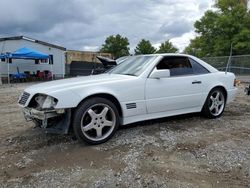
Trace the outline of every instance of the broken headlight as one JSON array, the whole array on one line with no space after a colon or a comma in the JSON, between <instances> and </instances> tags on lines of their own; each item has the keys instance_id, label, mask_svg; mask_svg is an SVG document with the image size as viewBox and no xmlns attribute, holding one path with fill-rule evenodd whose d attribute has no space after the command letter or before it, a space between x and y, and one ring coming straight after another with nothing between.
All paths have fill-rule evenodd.
<instances>
[{"instance_id":1,"label":"broken headlight","mask_svg":"<svg viewBox=\"0 0 250 188\"><path fill-rule=\"evenodd\" d=\"M37 108L42 109L51 109L55 107L57 103L58 100L57 99L47 95L45 95L40 94L36 96L35 99L35 100L37 104Z\"/></svg>"}]
</instances>

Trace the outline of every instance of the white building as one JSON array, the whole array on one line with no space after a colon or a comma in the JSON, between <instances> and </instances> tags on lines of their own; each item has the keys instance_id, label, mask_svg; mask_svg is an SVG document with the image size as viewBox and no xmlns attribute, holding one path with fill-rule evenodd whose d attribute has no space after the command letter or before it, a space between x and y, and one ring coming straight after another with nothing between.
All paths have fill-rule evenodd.
<instances>
[{"instance_id":1,"label":"white building","mask_svg":"<svg viewBox=\"0 0 250 188\"><path fill-rule=\"evenodd\" d=\"M33 49L44 53L50 55L51 62L46 62L41 60L37 61L33 60L17 59L12 59L12 63L9 64L10 74L15 74L19 71L21 73L28 72L31 74L35 74L39 71L52 71L54 76L59 78L64 77L65 73L65 54L66 48L56 45L41 41L33 39L23 36L18 36L14 37L10 37L0 38L0 54L3 54L7 52L13 52L21 48L25 47ZM8 65L5 59L0 59L0 76L4 77L8 75Z\"/></svg>"}]
</instances>

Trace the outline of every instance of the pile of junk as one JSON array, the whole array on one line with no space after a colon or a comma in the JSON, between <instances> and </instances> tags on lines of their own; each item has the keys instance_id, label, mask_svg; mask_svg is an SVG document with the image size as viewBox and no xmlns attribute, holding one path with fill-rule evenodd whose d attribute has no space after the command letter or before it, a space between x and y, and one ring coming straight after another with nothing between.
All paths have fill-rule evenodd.
<instances>
[{"instance_id":1,"label":"pile of junk","mask_svg":"<svg viewBox=\"0 0 250 188\"><path fill-rule=\"evenodd\" d=\"M92 74L100 74L105 72L111 69L117 65L121 63L126 60L128 56L121 57L115 60L105 57L101 56L97 56L97 59L102 63L103 67L100 68L99 66L96 70L95 68Z\"/></svg>"}]
</instances>

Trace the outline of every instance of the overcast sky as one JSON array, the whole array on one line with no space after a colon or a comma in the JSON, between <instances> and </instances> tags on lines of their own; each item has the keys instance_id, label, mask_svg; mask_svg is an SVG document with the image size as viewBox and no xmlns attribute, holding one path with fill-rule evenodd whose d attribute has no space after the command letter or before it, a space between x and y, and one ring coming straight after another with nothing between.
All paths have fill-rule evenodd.
<instances>
[{"instance_id":1,"label":"overcast sky","mask_svg":"<svg viewBox=\"0 0 250 188\"><path fill-rule=\"evenodd\" d=\"M177 47L182 50L188 45L190 38L193 38L195 34L194 32L193 23L202 16L207 9L211 8L213 0L0 0L0 37L4 36L23 35L63 46L68 49L81 50L98 50L103 43L106 37L110 35L119 34L128 38L130 43L131 53L138 42L143 38L150 40L154 46L158 46L162 42L168 39Z\"/></svg>"}]
</instances>

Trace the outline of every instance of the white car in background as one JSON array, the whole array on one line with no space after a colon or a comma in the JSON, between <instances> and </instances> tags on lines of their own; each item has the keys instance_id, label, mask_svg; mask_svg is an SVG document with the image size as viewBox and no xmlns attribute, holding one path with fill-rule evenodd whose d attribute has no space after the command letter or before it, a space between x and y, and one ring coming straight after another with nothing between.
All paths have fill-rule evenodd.
<instances>
[{"instance_id":1,"label":"white car in background","mask_svg":"<svg viewBox=\"0 0 250 188\"><path fill-rule=\"evenodd\" d=\"M23 109L25 118L33 121L48 132L67 133L72 129L77 138L85 141L91 144L97 144L105 142L113 136L119 125L126 125L135 122L152 119L176 115L197 112L202 112L207 118L216 118L223 114L226 103L231 102L236 94L235 79L235 75L232 73L221 72L198 58L189 55L177 54L155 54L151 55L129 56L121 63L108 72L104 74L81 77L66 79L39 84L27 88L20 97L19 104Z\"/></svg>"}]
</instances>

